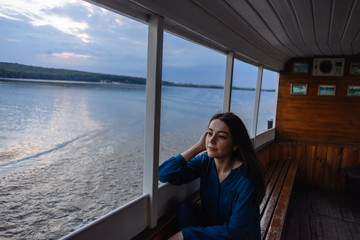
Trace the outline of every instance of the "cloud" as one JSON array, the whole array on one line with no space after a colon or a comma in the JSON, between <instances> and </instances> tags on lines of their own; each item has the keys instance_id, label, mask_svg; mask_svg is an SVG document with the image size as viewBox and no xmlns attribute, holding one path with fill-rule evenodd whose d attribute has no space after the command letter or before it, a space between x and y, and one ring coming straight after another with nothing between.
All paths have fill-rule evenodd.
<instances>
[{"instance_id":1,"label":"cloud","mask_svg":"<svg viewBox=\"0 0 360 240\"><path fill-rule=\"evenodd\" d=\"M0 46L0 61L7 61L39 66L55 68L67 68L77 70L138 76L142 77L146 76L147 36L147 25L93 5L88 6L73 4L58 4L51 7L29 7L29 11L7 10L6 14L11 13L9 16L20 19L16 21L0 17ZM37 8L41 9L44 16L34 17L39 14ZM0 12L5 12L4 6L0 4ZM12 5L21 5L17 0ZM7 3L7 9L12 8Z\"/></svg>"},{"instance_id":2,"label":"cloud","mask_svg":"<svg viewBox=\"0 0 360 240\"><path fill-rule=\"evenodd\" d=\"M91 38L90 35L84 32L88 27L87 23L83 22L75 22L70 19L65 17L55 16L47 16L40 19L35 19L29 23L35 26L45 26L49 25L63 32L74 36L86 43L87 43L91 42Z\"/></svg>"},{"instance_id":3,"label":"cloud","mask_svg":"<svg viewBox=\"0 0 360 240\"><path fill-rule=\"evenodd\" d=\"M50 26L63 32L70 35L74 36L82 41L82 42L87 43L91 42L91 37L86 31L89 27L85 21L76 21L70 17L58 15L50 10L57 8L62 8L69 4L74 6L77 5L85 7L89 5L77 0L71 0L67 1L57 0L46 1L40 0L2 0L2 3L0 7L0 16L9 19L19 21L23 21L28 22L34 26Z\"/></svg>"},{"instance_id":4,"label":"cloud","mask_svg":"<svg viewBox=\"0 0 360 240\"><path fill-rule=\"evenodd\" d=\"M136 45L147 46L147 42L146 41L142 41L131 38L123 37L119 37L119 40L124 41L133 45Z\"/></svg>"},{"instance_id":5,"label":"cloud","mask_svg":"<svg viewBox=\"0 0 360 240\"><path fill-rule=\"evenodd\" d=\"M57 53L45 54L46 57L50 57L65 58L65 59L72 58L80 58L85 59L93 57L89 55L87 55L79 54L67 52L62 52L64 53Z\"/></svg>"},{"instance_id":6,"label":"cloud","mask_svg":"<svg viewBox=\"0 0 360 240\"><path fill-rule=\"evenodd\" d=\"M5 40L9 41L7 42L11 42L18 43L23 41L18 39L13 39L9 38Z\"/></svg>"},{"instance_id":7,"label":"cloud","mask_svg":"<svg viewBox=\"0 0 360 240\"><path fill-rule=\"evenodd\" d=\"M122 19L117 18L116 17L115 22L120 25L123 25L127 22Z\"/></svg>"},{"instance_id":8,"label":"cloud","mask_svg":"<svg viewBox=\"0 0 360 240\"><path fill-rule=\"evenodd\" d=\"M9 16L5 14L0 12L0 18L5 18L11 20L18 21L22 21L20 19L10 16Z\"/></svg>"}]
</instances>

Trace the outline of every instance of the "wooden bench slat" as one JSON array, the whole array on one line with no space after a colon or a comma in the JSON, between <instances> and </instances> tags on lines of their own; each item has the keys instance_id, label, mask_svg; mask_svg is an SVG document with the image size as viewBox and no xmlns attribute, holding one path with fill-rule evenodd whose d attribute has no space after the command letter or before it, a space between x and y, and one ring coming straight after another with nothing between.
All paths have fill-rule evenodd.
<instances>
[{"instance_id":1,"label":"wooden bench slat","mask_svg":"<svg viewBox=\"0 0 360 240\"><path fill-rule=\"evenodd\" d=\"M283 166L280 173L279 172L279 176L276 180L276 184L272 192L265 210L260 222L261 228L261 238L264 239L266 235L276 206L280 195L282 190L283 184L286 177L287 171L290 164L290 161L286 161Z\"/></svg>"},{"instance_id":2,"label":"wooden bench slat","mask_svg":"<svg viewBox=\"0 0 360 240\"><path fill-rule=\"evenodd\" d=\"M268 232L266 236L266 240L269 240L280 239L285 219L289 201L294 181L298 166L298 162L297 161L293 161L289 168L283 188L272 219Z\"/></svg>"},{"instance_id":3,"label":"wooden bench slat","mask_svg":"<svg viewBox=\"0 0 360 240\"><path fill-rule=\"evenodd\" d=\"M278 178L285 162L281 161L283 162L278 162L270 164L275 166L272 173L267 185L266 186L266 190L265 195L260 206L260 216L262 217L264 213L264 211L268 203L270 197L272 193Z\"/></svg>"},{"instance_id":4,"label":"wooden bench slat","mask_svg":"<svg viewBox=\"0 0 360 240\"><path fill-rule=\"evenodd\" d=\"M270 165L266 170L264 177L265 184L266 186L269 182L276 168L279 164L279 162L275 162L277 163L270 164Z\"/></svg>"}]
</instances>

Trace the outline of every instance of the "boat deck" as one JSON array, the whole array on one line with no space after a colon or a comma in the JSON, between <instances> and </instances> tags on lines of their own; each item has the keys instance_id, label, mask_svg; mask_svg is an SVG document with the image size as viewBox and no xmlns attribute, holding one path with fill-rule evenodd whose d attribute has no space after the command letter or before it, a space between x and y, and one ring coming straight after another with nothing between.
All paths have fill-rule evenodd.
<instances>
[{"instance_id":1,"label":"boat deck","mask_svg":"<svg viewBox=\"0 0 360 240\"><path fill-rule=\"evenodd\" d=\"M283 230L282 239L300 240L305 240L309 239L314 240L327 239L325 240L342 239L351 240L360 239L360 198L352 197L343 194L331 193L313 189L306 189L305 187L295 186L294 187L290 201L284 228Z\"/></svg>"}]
</instances>

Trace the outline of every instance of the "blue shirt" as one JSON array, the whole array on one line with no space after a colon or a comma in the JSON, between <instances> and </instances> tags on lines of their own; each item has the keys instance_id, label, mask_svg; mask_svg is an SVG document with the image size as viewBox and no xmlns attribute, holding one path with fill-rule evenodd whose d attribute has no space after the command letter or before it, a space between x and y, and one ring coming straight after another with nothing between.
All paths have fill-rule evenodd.
<instances>
[{"instance_id":1,"label":"blue shirt","mask_svg":"<svg viewBox=\"0 0 360 240\"><path fill-rule=\"evenodd\" d=\"M167 182L178 185L188 183L200 176L200 195L204 212L208 221L208 227L188 227L181 230L185 239L260 239L260 224L259 207L252 202L254 202L253 195L255 188L253 181L250 177L245 177L245 172L243 166L233 169L227 177L220 183L218 179L217 172L214 160L205 153L195 157L186 163L182 155L178 155L167 160L159 167L159 180L162 182Z\"/></svg>"}]
</instances>

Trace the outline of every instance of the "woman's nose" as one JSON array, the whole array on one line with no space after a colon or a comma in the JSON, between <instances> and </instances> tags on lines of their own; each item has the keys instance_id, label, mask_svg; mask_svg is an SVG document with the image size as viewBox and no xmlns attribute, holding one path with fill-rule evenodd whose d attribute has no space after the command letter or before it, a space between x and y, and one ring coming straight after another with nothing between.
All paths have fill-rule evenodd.
<instances>
[{"instance_id":1,"label":"woman's nose","mask_svg":"<svg viewBox=\"0 0 360 240\"><path fill-rule=\"evenodd\" d=\"M211 135L210 142L212 144L213 144L217 141L215 141L216 139L214 134L212 137Z\"/></svg>"}]
</instances>

